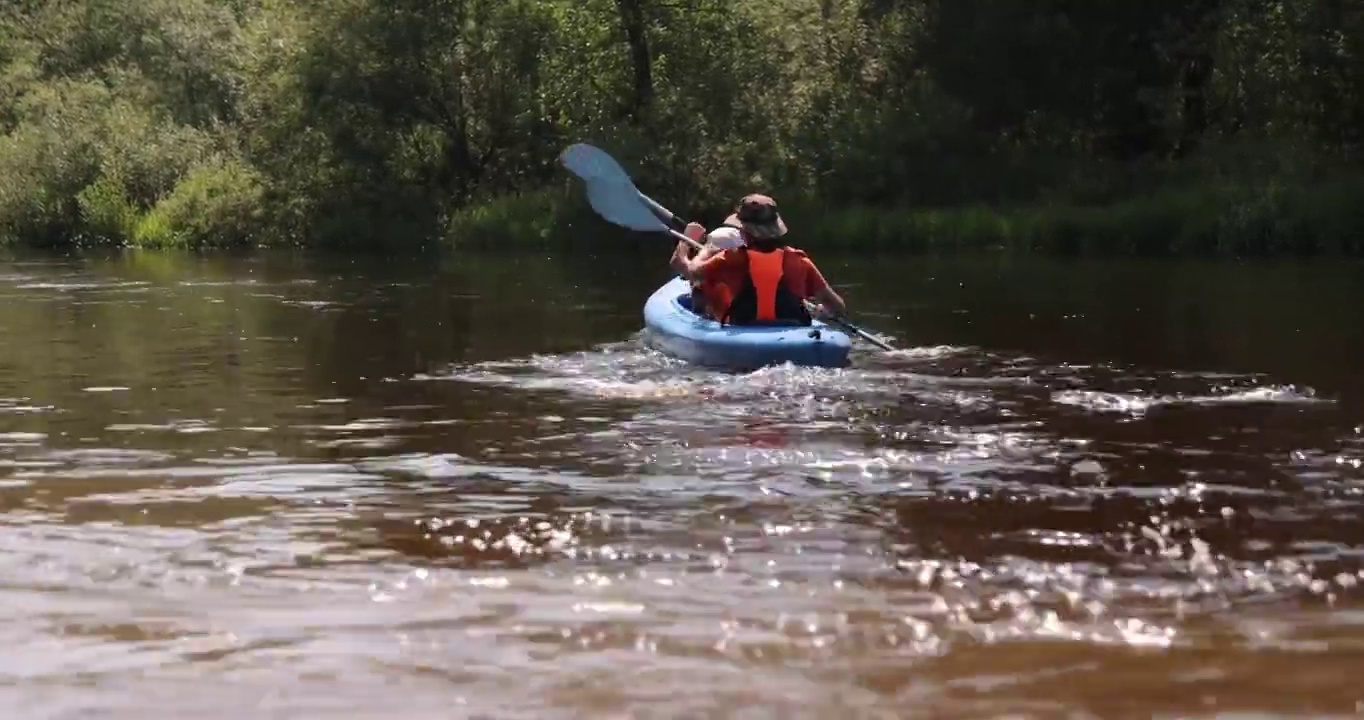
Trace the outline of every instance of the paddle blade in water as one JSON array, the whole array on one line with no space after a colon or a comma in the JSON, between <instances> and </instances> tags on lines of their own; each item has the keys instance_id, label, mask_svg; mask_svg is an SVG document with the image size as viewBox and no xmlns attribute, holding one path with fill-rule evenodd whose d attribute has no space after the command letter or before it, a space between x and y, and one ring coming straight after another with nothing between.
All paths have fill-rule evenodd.
<instances>
[{"instance_id":1,"label":"paddle blade in water","mask_svg":"<svg viewBox=\"0 0 1364 720\"><path fill-rule=\"evenodd\" d=\"M598 179L586 181L588 200L592 208L608 222L634 230L648 232L660 232L669 230L667 225L651 212L641 199L637 190L632 184L615 182L608 180Z\"/></svg>"},{"instance_id":2,"label":"paddle blade in water","mask_svg":"<svg viewBox=\"0 0 1364 720\"><path fill-rule=\"evenodd\" d=\"M600 149L588 144L580 143L569 147L561 155L561 162L566 168L585 181L592 183L599 181L628 184L633 188L633 183L628 174L611 155Z\"/></svg>"}]
</instances>

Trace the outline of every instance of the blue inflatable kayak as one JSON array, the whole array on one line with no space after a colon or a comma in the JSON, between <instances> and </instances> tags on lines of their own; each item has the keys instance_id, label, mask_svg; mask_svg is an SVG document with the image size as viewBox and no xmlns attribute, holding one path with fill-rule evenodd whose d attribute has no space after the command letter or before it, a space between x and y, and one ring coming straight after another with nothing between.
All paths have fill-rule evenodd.
<instances>
[{"instance_id":1,"label":"blue inflatable kayak","mask_svg":"<svg viewBox=\"0 0 1364 720\"><path fill-rule=\"evenodd\" d=\"M847 365L852 342L845 333L817 320L812 326L794 327L752 326L740 327L726 325L693 313L690 309L691 292L689 283L681 277L676 277L651 294L644 306L645 343L664 353L696 365L734 370L749 370L789 362L801 366L842 367Z\"/></svg>"}]
</instances>

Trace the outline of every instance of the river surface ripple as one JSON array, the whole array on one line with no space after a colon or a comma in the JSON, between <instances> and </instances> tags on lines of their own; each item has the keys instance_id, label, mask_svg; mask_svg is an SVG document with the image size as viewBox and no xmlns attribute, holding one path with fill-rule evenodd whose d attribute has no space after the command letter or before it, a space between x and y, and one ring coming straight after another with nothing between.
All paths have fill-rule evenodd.
<instances>
[{"instance_id":1,"label":"river surface ripple","mask_svg":"<svg viewBox=\"0 0 1364 720\"><path fill-rule=\"evenodd\" d=\"M1364 707L1361 514L1364 497L1364 415L1357 404L1313 388L1312 379L1102 363L1077 364L969 345L916 345L889 355L860 349L846 371L775 368L739 376L692 369L643 348L636 336L592 325L552 332L557 312L582 314L594 297L521 326L509 312L475 328L466 313L393 299L430 279L344 281L294 272L159 272L55 263L15 263L0 269L0 334L0 643L0 702L17 718L218 718L1167 717L1352 715ZM439 332L588 338L514 352L445 350L405 337ZM640 302L627 300L610 310L627 327ZM910 339L884 314L878 328Z\"/></svg>"}]
</instances>

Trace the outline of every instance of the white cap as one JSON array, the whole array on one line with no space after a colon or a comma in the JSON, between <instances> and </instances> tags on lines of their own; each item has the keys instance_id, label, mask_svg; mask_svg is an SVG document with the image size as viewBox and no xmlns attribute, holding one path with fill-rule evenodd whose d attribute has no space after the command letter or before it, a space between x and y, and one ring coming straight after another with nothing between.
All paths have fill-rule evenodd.
<instances>
[{"instance_id":1,"label":"white cap","mask_svg":"<svg viewBox=\"0 0 1364 720\"><path fill-rule=\"evenodd\" d=\"M744 243L739 229L728 226L722 226L709 233L707 237L707 244L723 249L728 249L742 247Z\"/></svg>"}]
</instances>

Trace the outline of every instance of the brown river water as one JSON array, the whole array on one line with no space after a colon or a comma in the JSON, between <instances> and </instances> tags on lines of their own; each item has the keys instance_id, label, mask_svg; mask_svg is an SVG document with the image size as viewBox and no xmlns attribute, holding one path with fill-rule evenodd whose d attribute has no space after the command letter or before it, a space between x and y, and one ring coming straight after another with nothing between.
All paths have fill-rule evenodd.
<instances>
[{"instance_id":1,"label":"brown river water","mask_svg":"<svg viewBox=\"0 0 1364 720\"><path fill-rule=\"evenodd\" d=\"M0 718L867 718L1352 717L1364 707L1364 271L1347 264L1066 263L1031 259L817 258L864 323L904 349L888 354L860 348L846 371L776 368L742 376L691 369L640 347L642 300L664 278L668 247L623 256L537 253L408 259L143 254L6 258L0 277Z\"/></svg>"}]
</instances>

